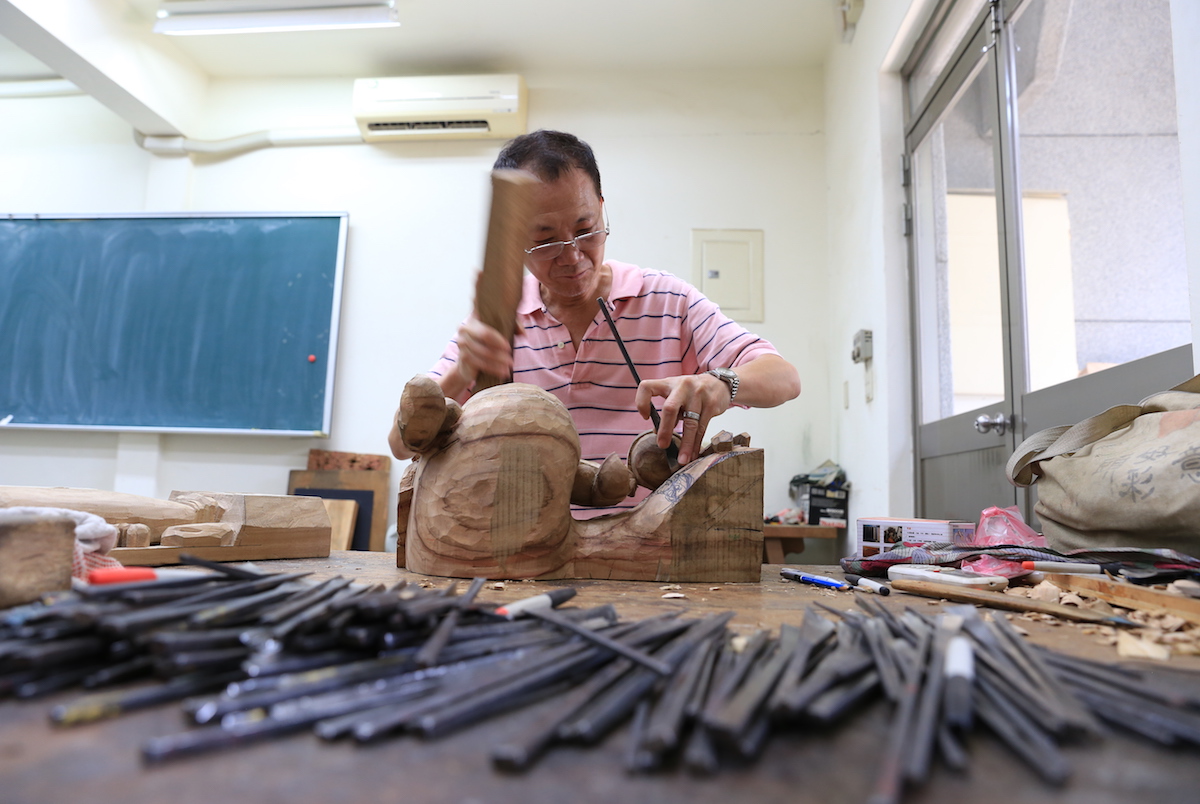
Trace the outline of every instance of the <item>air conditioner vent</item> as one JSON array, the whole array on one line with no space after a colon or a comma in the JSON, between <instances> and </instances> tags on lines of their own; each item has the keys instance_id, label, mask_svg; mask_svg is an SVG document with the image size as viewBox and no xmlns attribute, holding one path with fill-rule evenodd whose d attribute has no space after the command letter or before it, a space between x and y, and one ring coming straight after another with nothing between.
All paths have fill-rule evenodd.
<instances>
[{"instance_id":1,"label":"air conditioner vent","mask_svg":"<svg viewBox=\"0 0 1200 804\"><path fill-rule=\"evenodd\" d=\"M527 116L525 83L519 75L479 75L465 76L359 79L354 84L354 110L364 141L459 138L508 138L525 133Z\"/></svg>"}]
</instances>

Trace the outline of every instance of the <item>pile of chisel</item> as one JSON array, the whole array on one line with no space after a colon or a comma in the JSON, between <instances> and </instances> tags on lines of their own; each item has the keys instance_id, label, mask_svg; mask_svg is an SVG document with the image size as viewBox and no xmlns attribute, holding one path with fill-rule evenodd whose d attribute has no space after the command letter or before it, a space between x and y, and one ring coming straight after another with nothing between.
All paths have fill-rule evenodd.
<instances>
[{"instance_id":1,"label":"pile of chisel","mask_svg":"<svg viewBox=\"0 0 1200 804\"><path fill-rule=\"evenodd\" d=\"M403 734L437 738L505 712L526 711L491 749L492 765L506 772L525 772L557 745L598 743L627 723L626 769L633 774L672 771L704 775L758 758L772 733L813 729L822 734L883 702L890 715L871 802L886 804L927 779L936 758L957 771L969 765L969 742L982 725L1051 785L1065 783L1071 770L1061 747L1070 741L1099 738L1111 724L1165 744L1200 743L1200 677L1178 671L1135 669L1088 662L1030 644L1000 613L987 618L971 606L948 607L933 616L910 608L899 614L862 595L857 609L809 608L777 632L731 628L732 611L694 619L679 611L623 622L612 605L537 609L512 620L476 598L487 582L476 578L461 595L456 581L436 589L400 582L388 589L339 578L316 582L302 574L267 574L228 565L213 565L207 577L86 588L0 613L0 693L26 699L82 686L85 694L53 707L50 718L61 726L87 722L171 701L179 704L194 725L178 733L148 739L141 748L145 762L160 762L301 731L365 743Z\"/></svg>"}]
</instances>

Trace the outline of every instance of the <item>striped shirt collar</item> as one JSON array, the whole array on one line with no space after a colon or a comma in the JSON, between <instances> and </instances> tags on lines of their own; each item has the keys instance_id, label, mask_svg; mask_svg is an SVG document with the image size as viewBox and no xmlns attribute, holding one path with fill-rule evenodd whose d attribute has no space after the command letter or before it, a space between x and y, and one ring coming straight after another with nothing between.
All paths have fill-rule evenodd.
<instances>
[{"instance_id":1,"label":"striped shirt collar","mask_svg":"<svg viewBox=\"0 0 1200 804\"><path fill-rule=\"evenodd\" d=\"M636 297L640 294L643 284L643 275L636 265L610 260L605 262L612 273L612 289L609 295L610 304L615 299ZM541 298L538 280L533 275L526 272L523 280L522 297L517 309L518 314L529 315L539 311L545 312L545 306Z\"/></svg>"}]
</instances>

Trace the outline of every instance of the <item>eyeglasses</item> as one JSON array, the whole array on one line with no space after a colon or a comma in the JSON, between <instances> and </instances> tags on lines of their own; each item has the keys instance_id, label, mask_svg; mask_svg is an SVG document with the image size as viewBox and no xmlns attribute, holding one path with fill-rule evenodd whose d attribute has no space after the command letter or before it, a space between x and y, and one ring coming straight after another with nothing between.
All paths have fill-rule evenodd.
<instances>
[{"instance_id":1,"label":"eyeglasses","mask_svg":"<svg viewBox=\"0 0 1200 804\"><path fill-rule=\"evenodd\" d=\"M559 241L543 244L523 250L534 261L547 261L557 258L566 246L571 246L578 250L588 247L595 247L604 243L610 231L607 216L606 208L603 213L605 221L605 225L603 229L583 234L566 241Z\"/></svg>"}]
</instances>

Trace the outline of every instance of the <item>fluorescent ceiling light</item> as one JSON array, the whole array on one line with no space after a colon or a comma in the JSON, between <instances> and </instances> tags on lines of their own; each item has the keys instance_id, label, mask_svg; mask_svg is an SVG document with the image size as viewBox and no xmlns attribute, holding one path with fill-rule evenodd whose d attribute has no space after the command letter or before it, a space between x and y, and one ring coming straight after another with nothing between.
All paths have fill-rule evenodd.
<instances>
[{"instance_id":1,"label":"fluorescent ceiling light","mask_svg":"<svg viewBox=\"0 0 1200 804\"><path fill-rule=\"evenodd\" d=\"M393 1L372 3L368 0L253 0L239 3L229 0L169 0L161 5L153 32L171 35L198 35L395 27L400 25Z\"/></svg>"}]
</instances>

